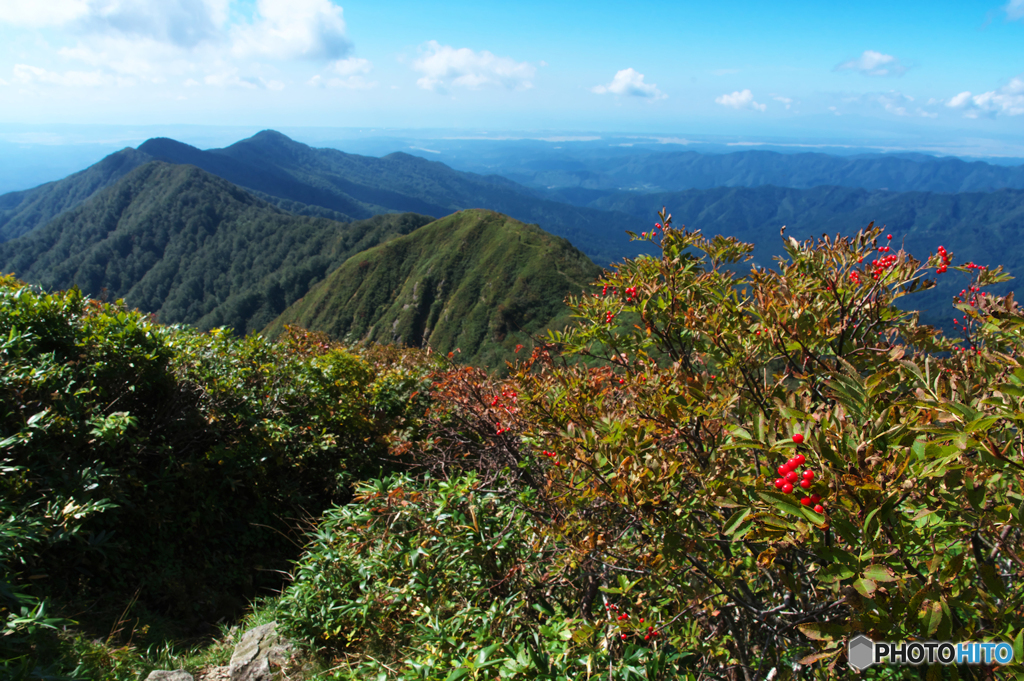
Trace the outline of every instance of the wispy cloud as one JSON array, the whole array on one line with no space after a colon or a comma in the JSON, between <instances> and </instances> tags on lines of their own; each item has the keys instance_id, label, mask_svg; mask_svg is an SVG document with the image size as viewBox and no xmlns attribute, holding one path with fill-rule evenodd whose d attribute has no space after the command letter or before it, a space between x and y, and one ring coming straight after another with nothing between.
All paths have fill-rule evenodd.
<instances>
[{"instance_id":1,"label":"wispy cloud","mask_svg":"<svg viewBox=\"0 0 1024 681\"><path fill-rule=\"evenodd\" d=\"M610 83L593 87L591 91L598 94L609 94L638 97L654 100L666 98L667 96L659 90L655 84L644 82L645 76L632 68L627 68L617 72Z\"/></svg>"},{"instance_id":2,"label":"wispy cloud","mask_svg":"<svg viewBox=\"0 0 1024 681\"><path fill-rule=\"evenodd\" d=\"M750 109L764 112L767 105L756 102L750 89L746 89L741 91L735 91L731 94L724 94L715 98L715 102L721 105L737 109Z\"/></svg>"},{"instance_id":3,"label":"wispy cloud","mask_svg":"<svg viewBox=\"0 0 1024 681\"><path fill-rule=\"evenodd\" d=\"M871 50L865 50L860 57L841 63L835 67L835 71L855 71L867 76L879 77L894 76L900 76L908 70L896 57Z\"/></svg>"},{"instance_id":4,"label":"wispy cloud","mask_svg":"<svg viewBox=\"0 0 1024 681\"><path fill-rule=\"evenodd\" d=\"M784 104L786 110L790 110L794 100L791 98L779 95L773 94L771 95L774 100Z\"/></svg>"},{"instance_id":5,"label":"wispy cloud","mask_svg":"<svg viewBox=\"0 0 1024 681\"><path fill-rule=\"evenodd\" d=\"M1003 8L1005 11L1009 20L1019 20L1024 19L1024 0L1010 0Z\"/></svg>"},{"instance_id":6,"label":"wispy cloud","mask_svg":"<svg viewBox=\"0 0 1024 681\"><path fill-rule=\"evenodd\" d=\"M22 84L43 84L77 88L82 87L96 87L108 85L130 85L134 83L129 79L120 79L98 70L92 71L73 71L57 72L34 66L23 64L16 64L13 69L14 82Z\"/></svg>"},{"instance_id":7,"label":"wispy cloud","mask_svg":"<svg viewBox=\"0 0 1024 681\"><path fill-rule=\"evenodd\" d=\"M499 57L488 51L475 51L468 48L454 48L431 40L422 47L423 54L413 63L413 69L423 75L416 82L420 88L437 92L446 92L453 88L477 89L484 86L496 86L512 89L528 89L533 87L532 79L536 72L536 67L527 62L518 62L508 57Z\"/></svg>"},{"instance_id":8,"label":"wispy cloud","mask_svg":"<svg viewBox=\"0 0 1024 681\"><path fill-rule=\"evenodd\" d=\"M977 118L982 115L991 117L1002 116L1016 116L1024 114L1024 74L1014 78L1005 86L996 90L974 95L969 91L959 93L946 102L946 107L963 110L966 118Z\"/></svg>"},{"instance_id":9,"label":"wispy cloud","mask_svg":"<svg viewBox=\"0 0 1024 681\"><path fill-rule=\"evenodd\" d=\"M207 75L203 80L206 85L225 88L264 89L276 91L284 89L285 85L280 81L258 77L239 75L238 69L231 68L214 74Z\"/></svg>"},{"instance_id":10,"label":"wispy cloud","mask_svg":"<svg viewBox=\"0 0 1024 681\"><path fill-rule=\"evenodd\" d=\"M338 60L332 63L327 74L319 74L312 77L306 84L316 87L322 87L341 88L357 90L375 88L379 83L367 81L364 76L372 71L372 63L367 59L351 57L346 59Z\"/></svg>"}]
</instances>

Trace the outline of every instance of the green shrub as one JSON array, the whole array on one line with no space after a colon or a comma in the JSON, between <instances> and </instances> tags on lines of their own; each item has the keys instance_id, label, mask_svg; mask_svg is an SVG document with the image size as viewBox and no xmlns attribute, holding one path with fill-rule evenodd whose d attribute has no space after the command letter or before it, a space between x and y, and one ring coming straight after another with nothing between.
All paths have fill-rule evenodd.
<instances>
[{"instance_id":1,"label":"green shrub","mask_svg":"<svg viewBox=\"0 0 1024 681\"><path fill-rule=\"evenodd\" d=\"M35 660L52 612L75 618L90 636L135 638L140 643L205 633L217 619L236 616L253 596L277 587L296 552L302 524L329 506L349 499L351 482L388 471L396 464L388 455L387 436L414 428L426 396L424 379L432 360L421 353L402 354L402 364L390 366L381 350L367 360L319 337L293 329L280 344L254 336L240 339L218 329L204 335L187 327L164 327L121 305L85 300L77 290L46 294L7 277L0 279L0 482L3 491L0 542L6 634L0 641L5 659Z\"/></svg>"}]
</instances>

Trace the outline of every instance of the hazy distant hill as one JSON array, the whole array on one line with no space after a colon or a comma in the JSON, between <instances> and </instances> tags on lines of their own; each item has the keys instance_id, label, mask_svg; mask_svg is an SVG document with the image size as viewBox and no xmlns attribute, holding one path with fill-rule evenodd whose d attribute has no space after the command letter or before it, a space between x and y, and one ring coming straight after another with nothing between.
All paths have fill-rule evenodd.
<instances>
[{"instance_id":1,"label":"hazy distant hill","mask_svg":"<svg viewBox=\"0 0 1024 681\"><path fill-rule=\"evenodd\" d=\"M908 251L922 260L941 244L956 255L956 265L972 261L980 264L1002 265L1019 280L1024 274L1024 191L1007 189L984 193L943 194L920 192L888 192L836 187L801 189L758 187L754 188L723 188L642 195L621 194L596 202L599 206L643 216L653 205L668 206L676 226L686 225L709 234L726 234L757 245L756 258L763 267L772 265L771 257L784 253L778 229L787 225L786 235L800 239L838 234L850 235L873 221L886 226L896 244L905 243ZM948 323L952 309L948 303L966 282L962 275L950 273L940 279L938 288L912 297L919 309L928 310L929 321ZM1013 282L993 290L1005 292L1014 288Z\"/></svg>"},{"instance_id":2,"label":"hazy distant hill","mask_svg":"<svg viewBox=\"0 0 1024 681\"><path fill-rule=\"evenodd\" d=\"M78 205L98 191L114 183L135 168L153 159L146 154L130 148L126 148L107 157L86 169L55 182L51 182L32 189L0 195L0 243L25 234L45 224L59 214Z\"/></svg>"},{"instance_id":3,"label":"hazy distant hill","mask_svg":"<svg viewBox=\"0 0 1024 681\"><path fill-rule=\"evenodd\" d=\"M567 324L570 316L562 300L570 293L579 293L601 273L601 269L567 241L498 213L481 210L464 210L354 256L292 306L267 329L273 335L287 323L325 332L336 338L427 345L443 353L459 349L461 360L499 368L504 359L513 357L516 343L528 343L528 334Z\"/></svg>"},{"instance_id":4,"label":"hazy distant hill","mask_svg":"<svg viewBox=\"0 0 1024 681\"><path fill-rule=\"evenodd\" d=\"M524 162L509 158L490 164L489 172L496 172L529 187L542 190L544 196L584 206L610 191L635 191L644 193L722 187L753 187L765 185L794 188L809 188L823 185L894 191L922 191L946 193L992 191L1003 188L1024 189L1024 166L1002 166L951 158L937 158L924 155L868 155L844 157L818 153L781 154L776 152L751 150L724 154L704 154L692 151L619 153L601 156L592 151L586 154L556 153L536 154Z\"/></svg>"},{"instance_id":5,"label":"hazy distant hill","mask_svg":"<svg viewBox=\"0 0 1024 681\"><path fill-rule=\"evenodd\" d=\"M155 314L164 323L188 322L206 328L227 324L241 333L261 329L349 255L422 226L433 218L415 215L387 215L352 224L289 214L224 180L192 166L148 162L32 234L0 245L0 271L13 272L23 280L60 290L77 284L87 295L100 296L104 289L111 298L124 298L129 305Z\"/></svg>"}]
</instances>

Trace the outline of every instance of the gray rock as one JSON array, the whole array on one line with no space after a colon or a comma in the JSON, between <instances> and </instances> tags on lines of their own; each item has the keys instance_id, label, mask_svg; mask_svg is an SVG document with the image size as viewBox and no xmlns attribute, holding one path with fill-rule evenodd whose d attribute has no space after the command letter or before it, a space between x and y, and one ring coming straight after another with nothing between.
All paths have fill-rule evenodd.
<instances>
[{"instance_id":1,"label":"gray rock","mask_svg":"<svg viewBox=\"0 0 1024 681\"><path fill-rule=\"evenodd\" d=\"M154 670L146 677L146 681L194 681L193 676L183 670L165 671L167 670Z\"/></svg>"},{"instance_id":2,"label":"gray rock","mask_svg":"<svg viewBox=\"0 0 1024 681\"><path fill-rule=\"evenodd\" d=\"M230 666L230 681L273 681L276 671L283 668L287 662L293 647L276 633L276 622L272 622L246 632L233 651Z\"/></svg>"}]
</instances>

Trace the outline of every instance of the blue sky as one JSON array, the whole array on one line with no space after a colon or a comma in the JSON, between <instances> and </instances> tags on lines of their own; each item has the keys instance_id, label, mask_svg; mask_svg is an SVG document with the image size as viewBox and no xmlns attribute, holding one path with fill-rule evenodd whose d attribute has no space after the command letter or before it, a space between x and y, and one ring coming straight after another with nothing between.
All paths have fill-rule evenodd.
<instances>
[{"instance_id":1,"label":"blue sky","mask_svg":"<svg viewBox=\"0 0 1024 681\"><path fill-rule=\"evenodd\" d=\"M491 133L528 130L711 135L917 148L963 154L1024 156L1024 0L899 1L843 3L719 0L715 2L473 1L187 0L0 0L0 125L58 126L67 124L298 127L446 128Z\"/></svg>"}]
</instances>

